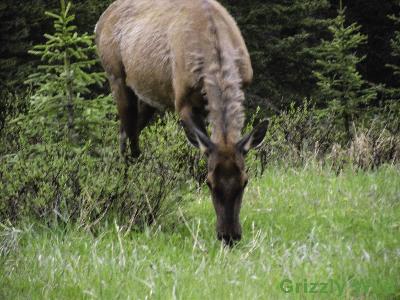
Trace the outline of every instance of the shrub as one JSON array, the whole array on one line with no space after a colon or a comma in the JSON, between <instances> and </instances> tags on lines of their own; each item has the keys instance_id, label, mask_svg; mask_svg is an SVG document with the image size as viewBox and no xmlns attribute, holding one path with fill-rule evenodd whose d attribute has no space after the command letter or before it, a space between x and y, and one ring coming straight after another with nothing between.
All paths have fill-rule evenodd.
<instances>
[{"instance_id":1,"label":"shrub","mask_svg":"<svg viewBox=\"0 0 400 300\"><path fill-rule=\"evenodd\" d=\"M262 171L268 163L275 161L285 161L286 163L301 164L311 156L323 157L334 141L338 139L338 133L334 131L334 122L329 118L322 118L313 108L310 101L307 99L301 107L296 107L293 103L288 110L270 119L270 125L264 142L257 154Z\"/></svg>"},{"instance_id":2,"label":"shrub","mask_svg":"<svg viewBox=\"0 0 400 300\"><path fill-rule=\"evenodd\" d=\"M180 128L176 115L167 113L164 117L159 117L142 132L140 142L143 154L128 166L119 156L117 143L118 124L110 118L98 124L96 131L101 133L101 139L83 141L81 145L72 144L66 135L54 138L55 129L38 122L36 130L39 134L33 138L29 133L29 124L19 123L7 127L1 136L0 169L0 218L15 223L24 218L29 218L43 221L48 224L61 223L76 223L83 227L91 229L108 220L115 218L124 226L140 228L147 224L164 224L167 217L174 213L178 205L185 199L181 194L194 186L193 178L201 185L207 173L205 161L198 151L187 143L184 131ZM398 162L400 154L400 137L398 133L391 130L399 125L383 122L383 115L368 127L354 127L354 138L348 143L338 144L342 135L334 129L334 120L323 118L315 111L308 100L302 107L291 106L288 111L271 118L268 133L261 149L251 152L247 158L247 167L253 176L263 172L269 163L276 162L297 166L306 163L311 159L317 159L330 165L339 171L347 164L351 164L357 168L373 168L385 163ZM256 113L243 131L248 132L259 117ZM108 109L101 109L105 114Z\"/></svg>"},{"instance_id":3,"label":"shrub","mask_svg":"<svg viewBox=\"0 0 400 300\"><path fill-rule=\"evenodd\" d=\"M343 140L344 131L337 127L335 116L322 114L320 110L315 110L308 100L300 107L291 106L288 111L270 119L270 126L263 144L259 150L257 155L259 167L262 173L270 162L282 162L288 165L295 166L302 165L311 159L315 159L332 164L337 169L341 169L345 164L350 164L357 168L367 169L377 167L385 163L399 162L400 134L392 128L398 128L399 124L398 119L392 116L394 110L382 111L373 122L353 124L353 137L349 140Z\"/></svg>"},{"instance_id":4,"label":"shrub","mask_svg":"<svg viewBox=\"0 0 400 300\"><path fill-rule=\"evenodd\" d=\"M139 159L127 165L120 157L116 143L118 130L116 124L99 129L104 133L102 144L93 144L89 141L82 147L74 147L66 139L55 143L44 130L43 139L37 144L25 138L23 132L19 132L19 150L15 153L0 156L0 219L15 222L26 217L44 221L49 224L59 223L76 222L82 226L90 228L110 218L116 218L123 224L130 227L139 227L159 221L176 211L177 206L183 200L182 193L184 186L193 187L190 180L193 175L202 178L202 170L197 168L197 161L201 161L200 166L205 166L204 161L200 160L197 151L188 146L183 131L177 123L176 117L168 115L144 130L141 141L143 153Z\"/></svg>"}]
</instances>

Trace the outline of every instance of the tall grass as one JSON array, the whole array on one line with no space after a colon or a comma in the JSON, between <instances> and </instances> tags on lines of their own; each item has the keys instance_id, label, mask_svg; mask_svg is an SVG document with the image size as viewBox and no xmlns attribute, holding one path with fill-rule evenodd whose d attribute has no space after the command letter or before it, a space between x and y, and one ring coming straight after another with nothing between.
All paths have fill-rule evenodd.
<instances>
[{"instance_id":1,"label":"tall grass","mask_svg":"<svg viewBox=\"0 0 400 300\"><path fill-rule=\"evenodd\" d=\"M223 247L215 238L214 215L208 193L200 192L194 201L180 206L177 210L176 219L167 226L150 226L141 232L125 230L117 221L106 224L96 234L71 226L61 229L44 227L40 225L14 227L7 225L1 229L0 297L4 299L264 299L397 299L400 295L400 242L399 238L400 202L400 169L392 166L384 166L374 171L357 171L347 168L339 175L333 170L310 163L307 167L286 169L281 167L269 167L262 177L250 181L241 216L244 236L243 240L232 249ZM331 288L324 292L309 293L313 282L321 284L328 283ZM297 293L295 288L296 282L300 284Z\"/></svg>"}]
</instances>

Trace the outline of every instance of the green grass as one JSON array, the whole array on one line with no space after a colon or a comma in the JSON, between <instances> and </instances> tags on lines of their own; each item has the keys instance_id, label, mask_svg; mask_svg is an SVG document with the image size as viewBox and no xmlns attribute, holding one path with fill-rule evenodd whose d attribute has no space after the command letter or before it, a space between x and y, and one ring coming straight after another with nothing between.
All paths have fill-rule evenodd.
<instances>
[{"instance_id":1,"label":"green grass","mask_svg":"<svg viewBox=\"0 0 400 300\"><path fill-rule=\"evenodd\" d=\"M246 299L291 299L296 298L327 299L359 298L400 299L400 170L395 167L385 166L376 171L358 172L347 170L338 176L328 170L314 166L301 169L287 169L272 166L261 178L251 180L246 194L241 215L244 239L232 249L224 248L215 238L214 226L215 216L206 190L199 194L199 198L177 211L176 222L164 226L156 225L142 232L122 232L117 224L104 225L104 229L95 235L76 228L62 229L50 229L38 226L22 226L18 229L2 229L2 256L0 260L0 299ZM326 293L304 293L304 283L310 289L313 281L319 283L318 291L327 283ZM293 281L293 292L285 293L279 286L284 279ZM297 293L295 283L301 283L301 291ZM284 289L291 289L288 280Z\"/></svg>"}]
</instances>

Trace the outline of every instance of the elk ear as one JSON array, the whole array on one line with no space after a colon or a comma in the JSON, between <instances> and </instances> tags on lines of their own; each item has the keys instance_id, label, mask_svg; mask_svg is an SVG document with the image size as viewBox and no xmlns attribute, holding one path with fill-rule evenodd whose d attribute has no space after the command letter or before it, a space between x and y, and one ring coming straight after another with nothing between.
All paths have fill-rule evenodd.
<instances>
[{"instance_id":1,"label":"elk ear","mask_svg":"<svg viewBox=\"0 0 400 300\"><path fill-rule=\"evenodd\" d=\"M264 120L255 127L252 132L243 137L236 145L239 151L240 151L244 154L248 154L247 153L250 149L259 147L262 143L268 128L269 121L268 120Z\"/></svg>"},{"instance_id":2,"label":"elk ear","mask_svg":"<svg viewBox=\"0 0 400 300\"><path fill-rule=\"evenodd\" d=\"M190 125L183 121L180 122L184 130L187 138L190 143L194 146L200 149L201 152L206 154L207 155L213 150L215 146L214 144L207 135L207 134L200 130L195 124L191 122L191 125Z\"/></svg>"}]
</instances>

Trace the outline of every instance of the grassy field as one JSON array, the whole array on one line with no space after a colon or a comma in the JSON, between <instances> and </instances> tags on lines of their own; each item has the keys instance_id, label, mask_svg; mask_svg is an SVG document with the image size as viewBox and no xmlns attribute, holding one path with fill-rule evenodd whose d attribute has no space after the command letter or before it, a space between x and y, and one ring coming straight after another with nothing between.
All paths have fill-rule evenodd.
<instances>
[{"instance_id":1,"label":"grassy field","mask_svg":"<svg viewBox=\"0 0 400 300\"><path fill-rule=\"evenodd\" d=\"M346 170L338 176L329 170L313 166L300 169L269 168L261 178L251 180L245 196L242 212L243 240L232 249L224 248L215 238L213 209L207 191L201 192L196 200L189 203L176 212L176 217L165 224L153 226L142 232L123 232L115 222L104 226L104 230L95 235L76 228L50 229L37 225L22 225L18 228L3 228L1 232L0 299L210 299L343 299L350 298L365 299L400 299L400 169L387 165L375 171L366 172Z\"/></svg>"}]
</instances>

